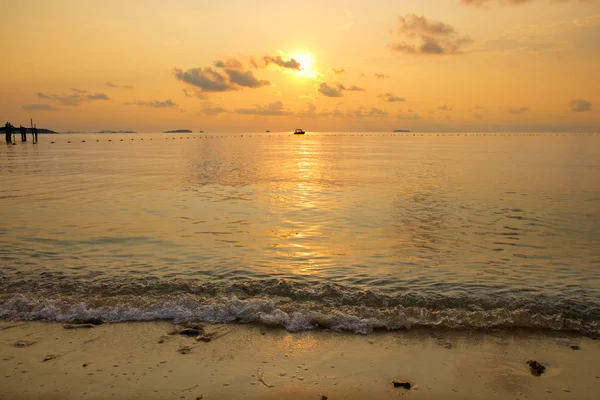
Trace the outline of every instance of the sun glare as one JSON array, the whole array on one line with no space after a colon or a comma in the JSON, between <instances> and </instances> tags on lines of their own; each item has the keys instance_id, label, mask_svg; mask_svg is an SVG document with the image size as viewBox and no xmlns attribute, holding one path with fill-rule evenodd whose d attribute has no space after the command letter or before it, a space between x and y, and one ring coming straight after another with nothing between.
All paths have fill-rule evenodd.
<instances>
[{"instance_id":1,"label":"sun glare","mask_svg":"<svg viewBox=\"0 0 600 400\"><path fill-rule=\"evenodd\" d=\"M302 68L296 72L297 75L311 77L313 78L316 77L316 71L313 69L314 59L311 53L306 53L302 54L295 54L292 58L299 62Z\"/></svg>"}]
</instances>

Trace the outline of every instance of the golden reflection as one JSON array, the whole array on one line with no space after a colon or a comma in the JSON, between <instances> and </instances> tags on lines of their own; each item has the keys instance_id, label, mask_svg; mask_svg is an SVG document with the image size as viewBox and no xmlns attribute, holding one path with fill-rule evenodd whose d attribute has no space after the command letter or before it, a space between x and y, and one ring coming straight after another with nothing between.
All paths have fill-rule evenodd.
<instances>
[{"instance_id":1,"label":"golden reflection","mask_svg":"<svg viewBox=\"0 0 600 400\"><path fill-rule=\"evenodd\" d=\"M302 332L304 333L291 334L287 334L278 342L278 346L282 352L287 354L291 353L294 355L305 353L317 347L318 343L319 343L311 333Z\"/></svg>"}]
</instances>

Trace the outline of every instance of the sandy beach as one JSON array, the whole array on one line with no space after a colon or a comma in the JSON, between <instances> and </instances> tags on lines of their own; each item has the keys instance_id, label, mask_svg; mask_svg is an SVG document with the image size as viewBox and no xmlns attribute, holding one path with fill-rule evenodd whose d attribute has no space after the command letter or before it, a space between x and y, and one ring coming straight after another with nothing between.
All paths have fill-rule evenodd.
<instances>
[{"instance_id":1,"label":"sandy beach","mask_svg":"<svg viewBox=\"0 0 600 400\"><path fill-rule=\"evenodd\" d=\"M86 328L65 329L64 324L35 322L1 322L0 327L0 397L4 399L166 399L322 399L353 399L410 397L420 399L591 399L600 396L600 341L584 337L561 334L511 331L503 332L410 331L377 333L366 336L326 331L292 333L279 329L250 325L205 325L200 338L173 333L177 326L167 322L107 324ZM531 359L540 362L548 369L540 376L533 376L526 362ZM391 382L395 379L403 379L414 385L413 389L395 388Z\"/></svg>"}]
</instances>

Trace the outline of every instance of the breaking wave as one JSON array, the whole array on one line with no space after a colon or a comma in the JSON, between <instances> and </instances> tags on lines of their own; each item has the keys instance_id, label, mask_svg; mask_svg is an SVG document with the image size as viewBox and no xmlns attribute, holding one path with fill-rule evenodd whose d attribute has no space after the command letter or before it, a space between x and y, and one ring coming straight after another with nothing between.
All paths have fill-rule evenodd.
<instances>
[{"instance_id":1,"label":"breaking wave","mask_svg":"<svg viewBox=\"0 0 600 400\"><path fill-rule=\"evenodd\" d=\"M295 282L279 279L242 281L227 285L220 283L197 283L186 281L141 280L117 283L113 282L94 283L65 279L9 282L0 280L0 320L33 320L67 322L76 320L99 319L105 322L168 320L176 322L199 321L211 323L258 323L281 327L292 332L322 328L366 334L378 330L403 330L421 327L448 329L502 329L521 328L578 332L589 336L600 334L600 304L592 299L583 297L577 301L567 298L546 297L529 293L477 295L459 292L448 295L439 295L412 293L393 294L323 283Z\"/></svg>"}]
</instances>

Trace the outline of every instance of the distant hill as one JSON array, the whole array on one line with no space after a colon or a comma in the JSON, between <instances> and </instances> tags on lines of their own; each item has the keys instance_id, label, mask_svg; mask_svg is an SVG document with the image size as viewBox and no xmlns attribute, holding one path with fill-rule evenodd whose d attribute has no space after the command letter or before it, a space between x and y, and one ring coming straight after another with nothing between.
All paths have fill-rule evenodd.
<instances>
[{"instance_id":1,"label":"distant hill","mask_svg":"<svg viewBox=\"0 0 600 400\"><path fill-rule=\"evenodd\" d=\"M192 131L188 129L180 129L178 130L173 130L165 131L162 133L192 133Z\"/></svg>"},{"instance_id":2,"label":"distant hill","mask_svg":"<svg viewBox=\"0 0 600 400\"><path fill-rule=\"evenodd\" d=\"M59 133L45 128L37 128L38 135L39 134L52 134ZM16 134L20 133L19 127L13 127L13 134L18 133ZM1 127L0 128L0 132L4 133L5 131L5 127L3 126ZM31 133L31 128L26 128L26 133L32 134Z\"/></svg>"},{"instance_id":3,"label":"distant hill","mask_svg":"<svg viewBox=\"0 0 600 400\"><path fill-rule=\"evenodd\" d=\"M408 130L397 129L397 130L392 131L394 132L410 132L412 131Z\"/></svg>"}]
</instances>

